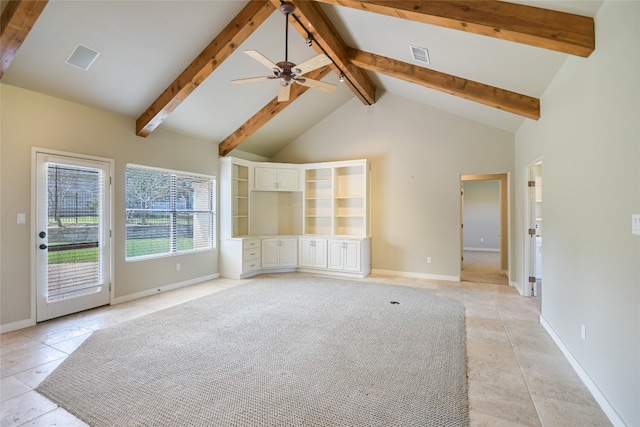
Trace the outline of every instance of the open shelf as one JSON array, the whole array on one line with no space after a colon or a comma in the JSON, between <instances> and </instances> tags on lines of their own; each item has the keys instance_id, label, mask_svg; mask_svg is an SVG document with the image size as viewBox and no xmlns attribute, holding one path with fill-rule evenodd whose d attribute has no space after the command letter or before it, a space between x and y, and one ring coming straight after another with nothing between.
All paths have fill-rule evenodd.
<instances>
[{"instance_id":1,"label":"open shelf","mask_svg":"<svg viewBox=\"0 0 640 427\"><path fill-rule=\"evenodd\" d=\"M305 170L304 199L304 234L310 235L343 236L363 237L368 235L368 201L366 197L368 190L368 165L366 161L346 161L332 163L330 167L309 168Z\"/></svg>"},{"instance_id":2,"label":"open shelf","mask_svg":"<svg viewBox=\"0 0 640 427\"><path fill-rule=\"evenodd\" d=\"M361 216L352 217L348 216L341 216L335 218L335 235L340 236L363 236L365 233L365 218Z\"/></svg>"},{"instance_id":3,"label":"open shelf","mask_svg":"<svg viewBox=\"0 0 640 427\"><path fill-rule=\"evenodd\" d=\"M243 237L249 235L249 167L233 163L232 168L232 190L231 194L232 212L232 233L233 237Z\"/></svg>"}]
</instances>

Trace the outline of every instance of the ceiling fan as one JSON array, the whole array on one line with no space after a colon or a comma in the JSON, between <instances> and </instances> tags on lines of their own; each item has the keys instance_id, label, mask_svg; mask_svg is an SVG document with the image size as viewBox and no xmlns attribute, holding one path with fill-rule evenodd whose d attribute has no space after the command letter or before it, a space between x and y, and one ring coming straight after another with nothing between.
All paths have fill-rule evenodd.
<instances>
[{"instance_id":1,"label":"ceiling fan","mask_svg":"<svg viewBox=\"0 0 640 427\"><path fill-rule=\"evenodd\" d=\"M233 83L244 83L267 80L279 79L280 83L278 94L278 102L289 101L291 84L295 83L312 88L322 90L326 92L332 92L336 89L335 85L312 79L303 77L302 76L307 73L321 67L332 63L331 59L325 55L321 54L304 62L299 65L288 61L288 15L294 12L295 7L289 3L283 2L279 10L285 15L285 57L284 61L274 63L256 50L246 50L245 53L264 65L272 71L273 75L232 80Z\"/></svg>"}]
</instances>

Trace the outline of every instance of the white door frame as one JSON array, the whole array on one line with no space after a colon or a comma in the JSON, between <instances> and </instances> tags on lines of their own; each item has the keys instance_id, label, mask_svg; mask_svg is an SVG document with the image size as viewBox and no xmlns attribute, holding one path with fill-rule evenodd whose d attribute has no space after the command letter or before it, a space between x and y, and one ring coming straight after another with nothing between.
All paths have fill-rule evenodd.
<instances>
[{"instance_id":1,"label":"white door frame","mask_svg":"<svg viewBox=\"0 0 640 427\"><path fill-rule=\"evenodd\" d=\"M528 231L532 222L531 214L532 210L529 184L531 169L538 163L542 161L541 157L537 157L534 161L526 165L523 171L523 194L524 206L523 214L523 264L522 272L523 296L533 296L531 285L529 281L530 276L536 277L535 267L533 267L534 271L531 271L532 267L530 262L531 258L531 238Z\"/></svg>"},{"instance_id":2,"label":"white door frame","mask_svg":"<svg viewBox=\"0 0 640 427\"><path fill-rule=\"evenodd\" d=\"M511 232L510 203L509 172L502 173L474 174L465 174L460 176L462 190L464 182L473 181L499 181L500 185L499 189L500 195L500 264L501 273L506 275L511 286L511 278L510 274L511 268L510 238ZM461 237L460 258L461 256L460 271L460 275L462 274L464 247ZM464 198L461 193L460 201L462 214L463 208ZM461 236L463 232L461 226Z\"/></svg>"},{"instance_id":3,"label":"white door frame","mask_svg":"<svg viewBox=\"0 0 640 427\"><path fill-rule=\"evenodd\" d=\"M108 250L109 260L108 271L110 288L109 293L109 304L113 304L115 290L114 287L114 256L113 239L112 235L114 211L112 178L114 174L114 163L113 159L36 147L32 147L31 154L31 235L30 241L31 243L30 259L31 263L31 296L30 319L34 325L37 319L38 275L38 253L39 249L38 224L38 219L36 215L38 207L37 193L38 183L38 154L41 154L64 157L81 161L91 161L104 163L108 165L108 176L104 178L110 183L107 187L105 196L108 201L108 205L106 209L108 213L108 223L105 224L108 231L103 238L108 241Z\"/></svg>"}]
</instances>

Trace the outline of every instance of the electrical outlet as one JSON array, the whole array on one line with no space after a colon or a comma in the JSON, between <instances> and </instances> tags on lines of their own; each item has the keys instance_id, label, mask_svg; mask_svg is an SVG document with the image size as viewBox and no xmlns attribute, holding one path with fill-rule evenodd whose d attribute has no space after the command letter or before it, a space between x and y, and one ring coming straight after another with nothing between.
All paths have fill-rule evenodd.
<instances>
[{"instance_id":1,"label":"electrical outlet","mask_svg":"<svg viewBox=\"0 0 640 427\"><path fill-rule=\"evenodd\" d=\"M180 271L181 267L181 264L180 263L176 263L176 271Z\"/></svg>"},{"instance_id":2,"label":"electrical outlet","mask_svg":"<svg viewBox=\"0 0 640 427\"><path fill-rule=\"evenodd\" d=\"M583 341L586 341L586 327L583 323L581 326L581 337Z\"/></svg>"},{"instance_id":3,"label":"electrical outlet","mask_svg":"<svg viewBox=\"0 0 640 427\"><path fill-rule=\"evenodd\" d=\"M431 257L427 257L427 263L431 264L432 263L432 259Z\"/></svg>"}]
</instances>

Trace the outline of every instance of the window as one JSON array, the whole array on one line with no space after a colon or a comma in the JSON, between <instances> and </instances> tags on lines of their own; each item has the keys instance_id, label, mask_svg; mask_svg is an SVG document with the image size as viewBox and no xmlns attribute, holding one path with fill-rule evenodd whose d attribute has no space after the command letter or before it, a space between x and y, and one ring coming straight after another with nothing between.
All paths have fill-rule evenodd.
<instances>
[{"instance_id":1,"label":"window","mask_svg":"<svg viewBox=\"0 0 640 427\"><path fill-rule=\"evenodd\" d=\"M214 177L186 173L127 164L126 171L126 260L136 260L206 250L215 249L215 190L216 182Z\"/></svg>"}]
</instances>

